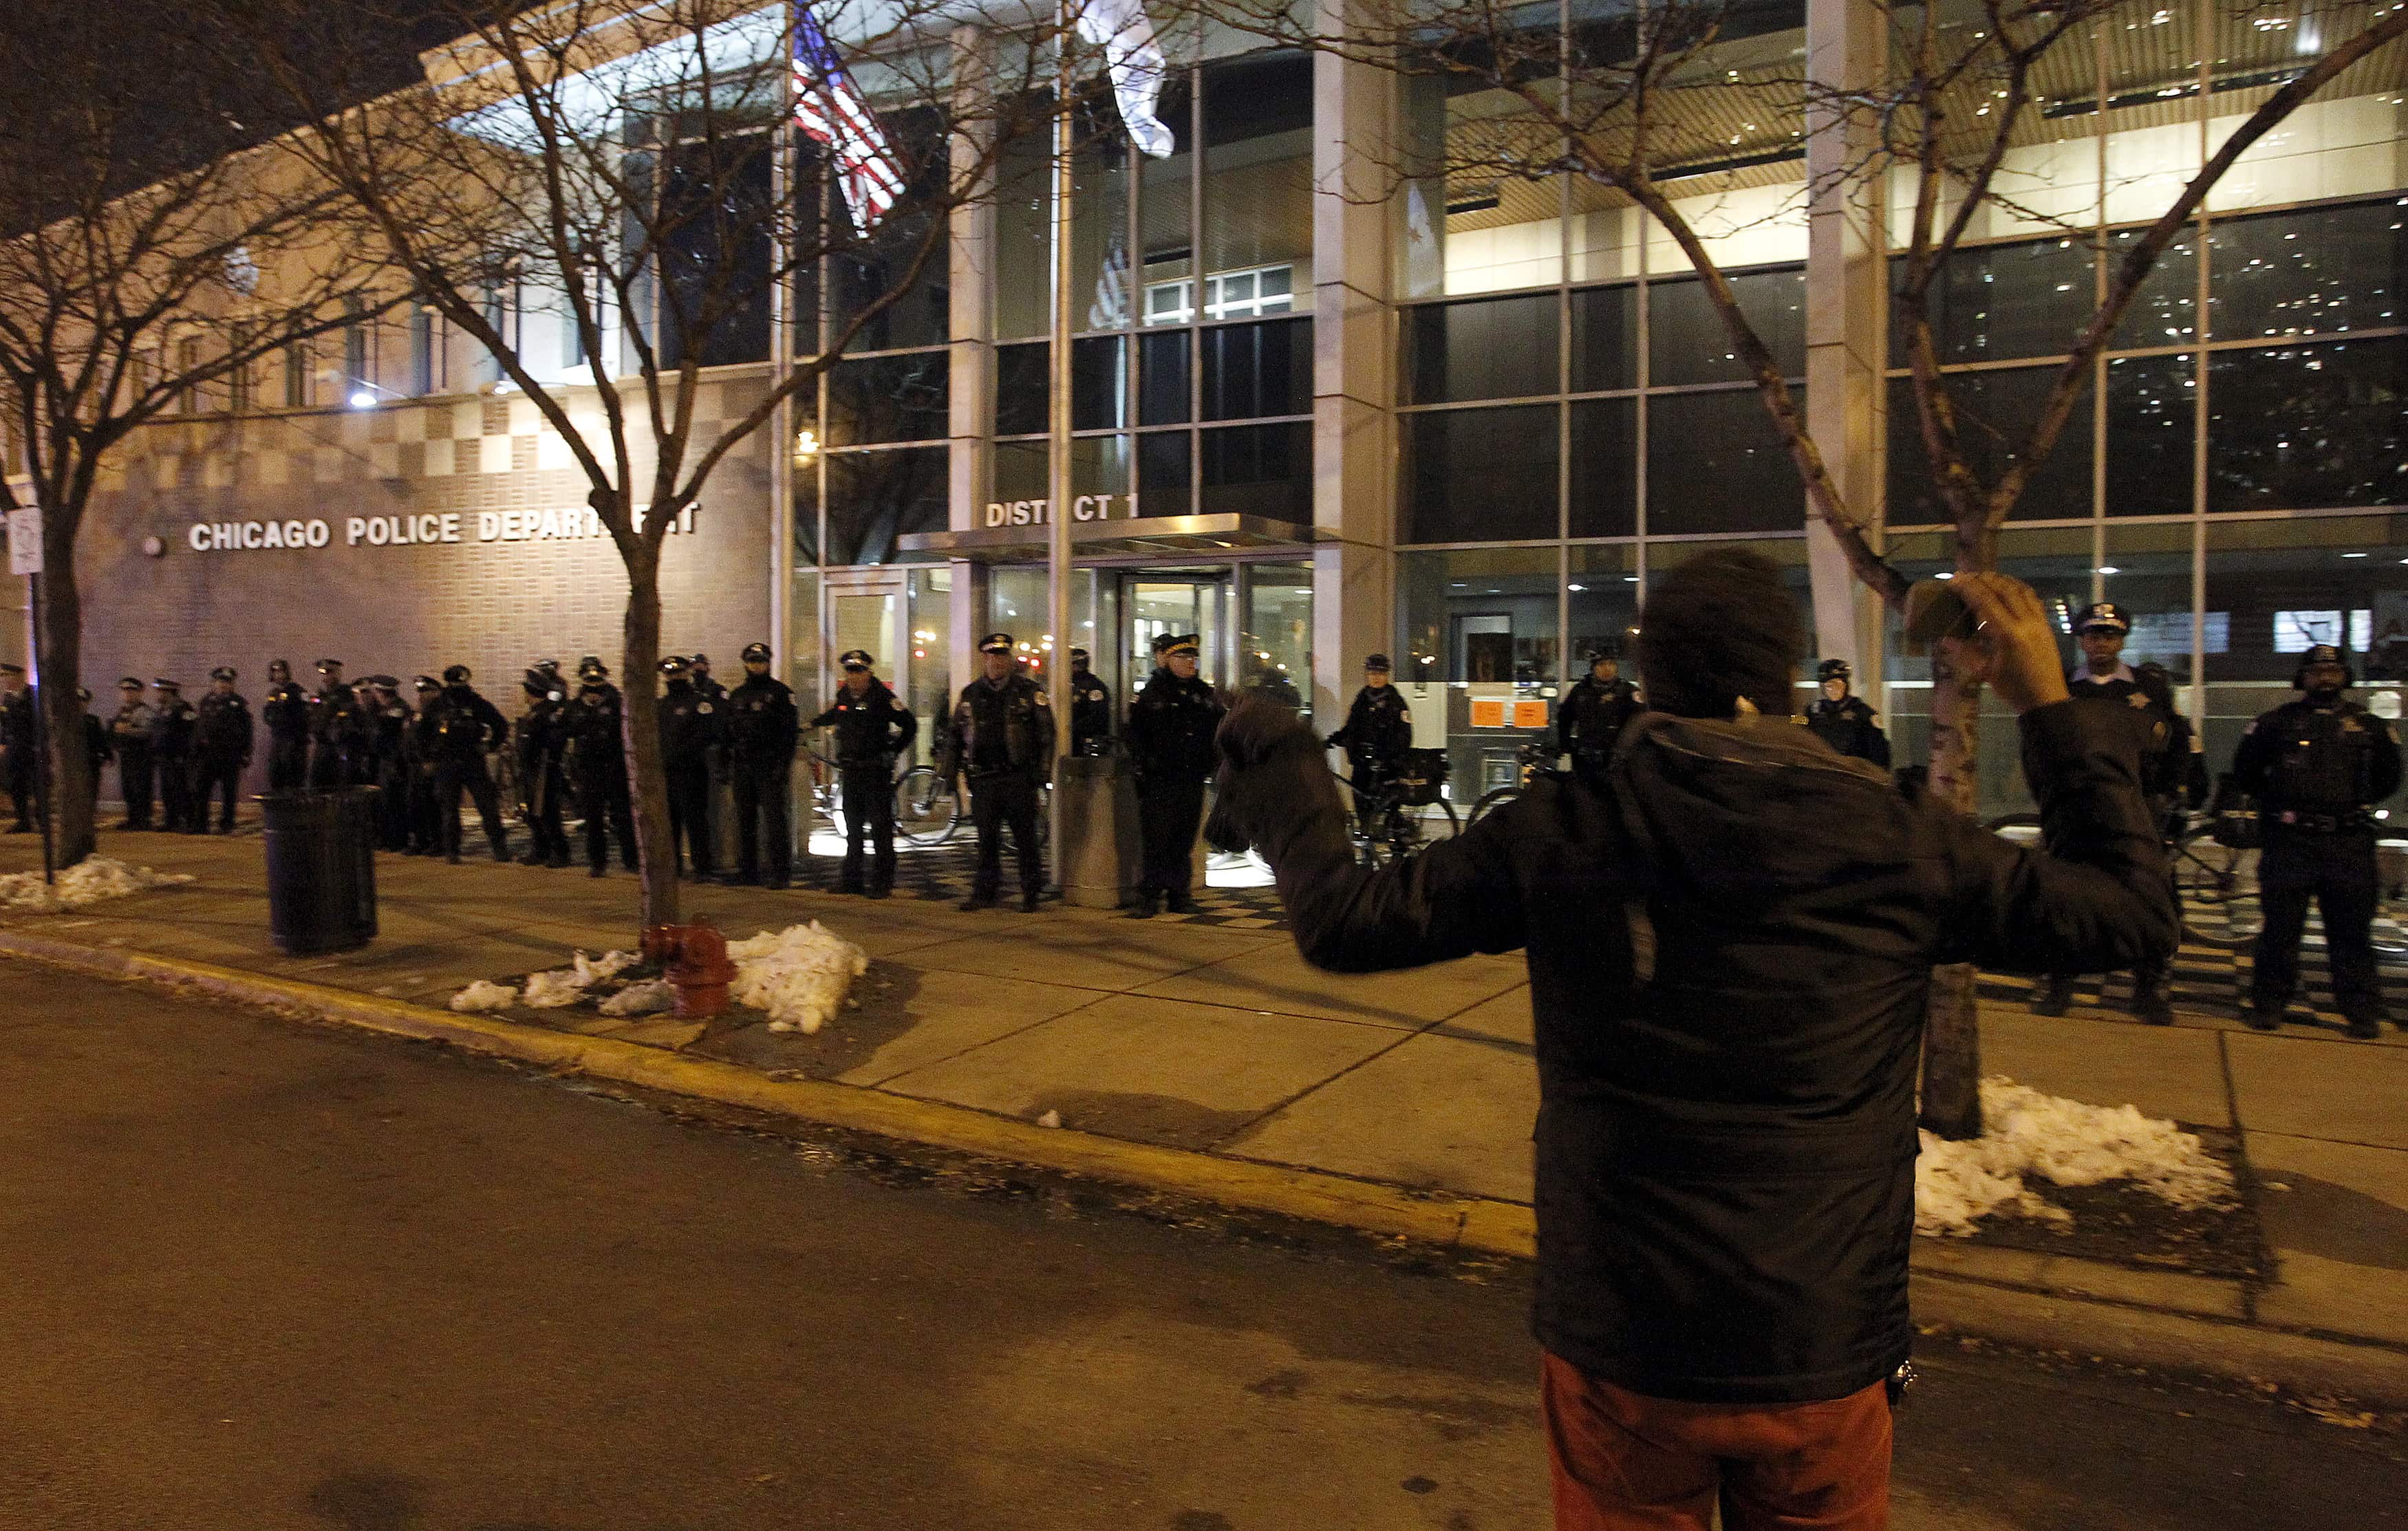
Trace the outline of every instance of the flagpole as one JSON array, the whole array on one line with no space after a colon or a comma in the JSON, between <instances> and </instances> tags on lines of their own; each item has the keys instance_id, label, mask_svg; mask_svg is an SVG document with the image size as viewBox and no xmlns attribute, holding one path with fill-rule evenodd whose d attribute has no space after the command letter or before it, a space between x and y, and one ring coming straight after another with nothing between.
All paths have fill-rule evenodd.
<instances>
[{"instance_id":1,"label":"flagpole","mask_svg":"<svg viewBox=\"0 0 2408 1531\"><path fill-rule=\"evenodd\" d=\"M1048 508L1049 622L1054 647L1045 659L1045 679L1054 721L1057 754L1068 749L1070 703L1068 651L1076 639L1071 628L1071 250L1073 181L1073 78L1071 0L1057 0L1057 67L1054 136L1050 270L1053 284L1049 379ZM1062 792L1053 794L1053 832L1057 880L1061 878L1061 849L1065 844Z\"/></svg>"}]
</instances>

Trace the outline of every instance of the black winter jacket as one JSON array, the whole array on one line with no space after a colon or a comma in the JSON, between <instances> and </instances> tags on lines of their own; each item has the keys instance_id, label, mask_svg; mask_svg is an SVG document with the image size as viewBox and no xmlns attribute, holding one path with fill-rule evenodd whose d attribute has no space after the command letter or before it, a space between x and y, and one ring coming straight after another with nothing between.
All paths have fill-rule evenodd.
<instances>
[{"instance_id":1,"label":"black winter jacket","mask_svg":"<svg viewBox=\"0 0 2408 1531\"><path fill-rule=\"evenodd\" d=\"M2111 970L2165 959L2178 936L2161 849L2136 786L2135 737L2092 708L2064 702L2021 720L2025 768L2058 856L2014 845L1932 804L1912 802L1870 765L1842 758L1787 719L1721 723L1641 714L1596 784L1548 777L1461 835L1377 871L1355 865L1342 808L1310 735L1289 715L1242 708L1224 729L1220 824L1254 840L1272 866L1302 954L1330 970L1382 970L1525 948L1532 984L1541 1101L1535 1135L1539 1263L1533 1327L1545 1347L1588 1372L1649 1396L1753 1403L1837 1399L1888 1376L1908 1355L1917 1062L1932 966L1971 959L1992 968Z\"/></svg>"},{"instance_id":2,"label":"black winter jacket","mask_svg":"<svg viewBox=\"0 0 2408 1531\"><path fill-rule=\"evenodd\" d=\"M1213 687L1200 677L1182 680L1165 667L1155 670L1131 704L1125 739L1140 782L1198 782L1211 776L1216 763L1213 741L1215 732L1226 712Z\"/></svg>"},{"instance_id":3,"label":"black winter jacket","mask_svg":"<svg viewBox=\"0 0 2408 1531\"><path fill-rule=\"evenodd\" d=\"M836 756L840 766L872 767L891 770L895 758L909 749L917 736L917 720L883 681L872 678L858 697L848 689L839 689L830 707L811 721L811 727L833 727L837 733Z\"/></svg>"}]
</instances>

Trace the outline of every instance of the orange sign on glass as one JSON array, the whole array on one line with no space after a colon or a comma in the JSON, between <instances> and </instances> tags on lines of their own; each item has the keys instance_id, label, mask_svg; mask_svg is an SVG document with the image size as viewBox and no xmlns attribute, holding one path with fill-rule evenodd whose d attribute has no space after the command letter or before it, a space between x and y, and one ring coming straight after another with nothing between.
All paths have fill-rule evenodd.
<instances>
[{"instance_id":1,"label":"orange sign on glass","mask_svg":"<svg viewBox=\"0 0 2408 1531\"><path fill-rule=\"evenodd\" d=\"M1548 706L1544 700L1526 700L1513 703L1513 726L1525 729L1542 729L1548 725Z\"/></svg>"},{"instance_id":2,"label":"orange sign on glass","mask_svg":"<svg viewBox=\"0 0 2408 1531\"><path fill-rule=\"evenodd\" d=\"M1501 699L1474 699L1469 703L1471 726L1478 728L1503 727L1507 725L1507 703Z\"/></svg>"}]
</instances>

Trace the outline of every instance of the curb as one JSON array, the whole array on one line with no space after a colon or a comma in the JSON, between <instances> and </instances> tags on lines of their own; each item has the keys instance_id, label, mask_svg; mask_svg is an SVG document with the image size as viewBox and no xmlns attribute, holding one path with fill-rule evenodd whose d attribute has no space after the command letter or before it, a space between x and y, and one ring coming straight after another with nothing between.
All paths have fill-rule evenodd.
<instances>
[{"instance_id":1,"label":"curb","mask_svg":"<svg viewBox=\"0 0 2408 1531\"><path fill-rule=\"evenodd\" d=\"M771 1079L741 1066L608 1038L582 1037L232 968L0 929L0 952L114 979L141 980L370 1030L855 1132L1112 1182L1125 1186L1474 1253L1528 1261L1536 1255L1534 1210L1522 1203L1405 1187L1038 1125L976 1109L820 1080ZM2140 1366L2210 1375L2355 1399L2383 1409L2408 1409L2408 1351L2375 1341L2298 1333L2254 1323L2243 1288L2235 1281L1967 1244L1917 1240L1912 1258L1916 1321L2018 1346Z\"/></svg>"}]
</instances>

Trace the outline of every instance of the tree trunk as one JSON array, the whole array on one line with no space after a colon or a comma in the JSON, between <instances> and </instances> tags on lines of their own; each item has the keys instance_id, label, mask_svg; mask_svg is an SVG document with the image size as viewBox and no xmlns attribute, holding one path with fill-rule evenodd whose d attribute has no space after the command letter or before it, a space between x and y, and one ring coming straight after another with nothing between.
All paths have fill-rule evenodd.
<instances>
[{"instance_id":1,"label":"tree trunk","mask_svg":"<svg viewBox=\"0 0 2408 1531\"><path fill-rule=\"evenodd\" d=\"M50 799L56 866L63 869L92 856L96 848L93 797L93 767L86 750L84 721L87 706L77 698L80 667L80 597L73 565L74 519L49 512L45 517L46 542L37 625L41 643L41 703L51 767Z\"/></svg>"},{"instance_id":2,"label":"tree trunk","mask_svg":"<svg viewBox=\"0 0 2408 1531\"><path fill-rule=\"evenodd\" d=\"M1924 1037L1919 1123L1944 1139L1964 1140L1981 1137L1983 1125L1978 1086L1981 1071L1974 967L1970 965L1953 965L1934 968ZM1970 816L1974 809L1980 716L1978 689L1960 685L1942 654L1935 651L1933 658L1932 722L1929 758L1929 791L1944 808Z\"/></svg>"},{"instance_id":3,"label":"tree trunk","mask_svg":"<svg viewBox=\"0 0 2408 1531\"><path fill-rule=\"evenodd\" d=\"M671 834L657 702L661 612L658 584L659 544L646 541L640 555L627 560L630 589L624 620L623 666L624 749L640 866L639 928L676 923L681 919L677 849Z\"/></svg>"}]
</instances>

